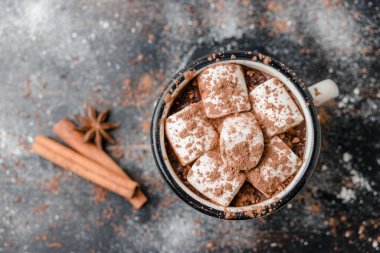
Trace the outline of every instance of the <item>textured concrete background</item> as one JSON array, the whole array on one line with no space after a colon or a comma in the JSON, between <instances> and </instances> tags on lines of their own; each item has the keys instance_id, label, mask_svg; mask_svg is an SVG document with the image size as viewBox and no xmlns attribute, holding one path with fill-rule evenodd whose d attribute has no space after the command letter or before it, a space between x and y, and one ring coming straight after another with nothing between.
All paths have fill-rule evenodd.
<instances>
[{"instance_id":1,"label":"textured concrete background","mask_svg":"<svg viewBox=\"0 0 380 253\"><path fill-rule=\"evenodd\" d=\"M62 1L40 0L2 0L0 4L0 241L0 252L249 252L253 251L278 252L373 252L379 250L380 239L379 200L380 139L379 28L380 10L375 1L230 1L220 2L180 1L72 0ZM163 181L156 168L150 151L148 126L155 101L167 79L190 60L212 50L240 49L259 50L288 64L305 81L310 84L325 78L332 78L339 84L341 96L321 110L323 129L323 145L319 164L311 180L294 201L281 211L264 219L248 221L222 221L198 213L178 199ZM124 151L120 163L131 176L140 182L150 201L141 211L134 211L127 201L111 193L106 195L98 188L36 156L28 150L35 135L43 133L52 136L51 126L61 118L81 113L85 103L96 105L99 109L109 107L112 111L111 120L121 122L121 128L113 132ZM127 88L130 80L132 89Z\"/></svg>"}]
</instances>

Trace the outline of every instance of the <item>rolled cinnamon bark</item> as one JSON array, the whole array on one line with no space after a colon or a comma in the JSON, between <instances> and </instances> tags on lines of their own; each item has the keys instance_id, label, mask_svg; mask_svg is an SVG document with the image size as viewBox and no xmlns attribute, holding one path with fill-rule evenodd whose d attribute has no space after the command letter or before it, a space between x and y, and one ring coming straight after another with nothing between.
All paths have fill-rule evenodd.
<instances>
[{"instance_id":1,"label":"rolled cinnamon bark","mask_svg":"<svg viewBox=\"0 0 380 253\"><path fill-rule=\"evenodd\" d=\"M83 142L83 134L75 130L75 125L68 119L63 119L56 124L53 128L53 132L65 142L69 146L84 156L105 167L115 173L124 178L127 184L137 183L129 177L109 155L102 150L98 149L94 144L88 143ZM129 199L129 202L137 209L141 208L147 201L146 197L139 187L133 198Z\"/></svg>"},{"instance_id":2,"label":"rolled cinnamon bark","mask_svg":"<svg viewBox=\"0 0 380 253\"><path fill-rule=\"evenodd\" d=\"M80 165L84 168L89 171L100 175L105 178L109 178L111 179L121 186L131 191L132 193L130 197L133 197L138 187L138 183L133 181L126 184L125 180L126 179L122 177L95 162L80 154L70 149L51 139L46 136L39 135L35 139L35 143L41 144L57 154L58 154L71 161Z\"/></svg>"},{"instance_id":3,"label":"rolled cinnamon bark","mask_svg":"<svg viewBox=\"0 0 380 253\"><path fill-rule=\"evenodd\" d=\"M107 176L94 172L94 169L89 168L80 162L73 161L75 160L81 161L81 158L72 159L68 159L66 155L74 155L70 152L75 152L64 146L58 143L51 140L47 141L46 140L47 137L42 136L38 136L32 146L33 151L40 155L40 156L65 169L69 170L83 178L102 187L107 189L128 199L132 198L134 191L125 187L121 182L123 182L122 178L121 178L115 174L108 174ZM74 156L80 156L78 153ZM82 157L84 159L88 159L86 158Z\"/></svg>"}]
</instances>

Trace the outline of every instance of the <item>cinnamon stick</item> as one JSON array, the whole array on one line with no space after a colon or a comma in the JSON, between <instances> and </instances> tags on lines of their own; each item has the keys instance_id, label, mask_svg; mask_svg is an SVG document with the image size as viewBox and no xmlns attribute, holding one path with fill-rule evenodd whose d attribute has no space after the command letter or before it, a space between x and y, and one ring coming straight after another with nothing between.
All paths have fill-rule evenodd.
<instances>
[{"instance_id":1,"label":"cinnamon stick","mask_svg":"<svg viewBox=\"0 0 380 253\"><path fill-rule=\"evenodd\" d=\"M55 145L60 146L61 152L57 152L55 148L51 148L51 143L45 143L44 139L38 136L32 146L33 151L40 155L42 157L63 168L69 170L83 178L102 187L107 189L128 199L130 199L134 192L129 189L124 187L115 180L115 177L106 177L100 174L95 173L81 164L74 161L62 155L62 153L65 153L69 151L73 152L68 148L56 142L55 141Z\"/></svg>"},{"instance_id":2,"label":"cinnamon stick","mask_svg":"<svg viewBox=\"0 0 380 253\"><path fill-rule=\"evenodd\" d=\"M98 149L94 144L88 143L83 142L83 134L75 130L75 125L68 119L63 119L56 124L53 129L54 134L61 138L66 144L84 156L92 160L115 173L124 178L127 184L133 184L135 181L130 178L109 155L102 150ZM140 208L146 203L147 199L143 192L138 188L133 198L129 199L129 201L136 209Z\"/></svg>"},{"instance_id":3,"label":"cinnamon stick","mask_svg":"<svg viewBox=\"0 0 380 253\"><path fill-rule=\"evenodd\" d=\"M98 174L105 178L109 178L113 181L125 188L131 191L132 193L130 197L133 197L138 187L138 183L135 182L128 184L125 183L125 178L122 177L116 174L95 162L87 158L51 139L46 136L39 135L35 138L35 142L44 146L56 153L71 161L80 165L91 172Z\"/></svg>"}]
</instances>

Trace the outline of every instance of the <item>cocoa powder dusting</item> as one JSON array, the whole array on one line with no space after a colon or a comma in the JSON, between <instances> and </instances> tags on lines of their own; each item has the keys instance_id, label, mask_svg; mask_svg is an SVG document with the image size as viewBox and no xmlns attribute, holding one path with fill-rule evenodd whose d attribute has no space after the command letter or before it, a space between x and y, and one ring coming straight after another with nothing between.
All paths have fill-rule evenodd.
<instances>
[{"instance_id":1,"label":"cocoa powder dusting","mask_svg":"<svg viewBox=\"0 0 380 253\"><path fill-rule=\"evenodd\" d=\"M250 108L248 98L245 96L246 92L241 87L234 73L244 71L240 65L232 64L222 64L211 67L203 71L197 78L198 83L201 96L203 98L203 102L208 112L208 115L217 115L224 114L224 115L240 111L249 110ZM214 70L219 73L218 79L214 79L209 74L210 70ZM226 68L222 70L219 69L222 65ZM239 102L235 101L239 98ZM245 105L249 105L246 109ZM245 101L240 101L241 98ZM218 100L218 103L214 102Z\"/></svg>"},{"instance_id":2,"label":"cocoa powder dusting","mask_svg":"<svg viewBox=\"0 0 380 253\"><path fill-rule=\"evenodd\" d=\"M201 93L199 89L199 82L192 71L184 73L185 79L191 79L190 81L174 99L169 94L165 97L165 101L173 102L169 112L169 116L181 110L191 104L201 102ZM292 151L299 157L303 157L305 142L305 124L304 122L299 125L290 129L286 132L278 135ZM250 183L246 182L232 201L230 205L239 207L256 204L267 199L262 193L253 187ZM165 144L169 160L174 170L185 185L199 196L210 201L207 197L200 193L187 182L186 178L192 166L196 161L183 167L178 160L169 142L166 139ZM262 83L274 77L260 71L243 66L242 67L248 91L249 92ZM236 82L229 73L225 73L224 80L217 85L214 89L218 89L227 97L233 95L233 88ZM275 180L267 187L275 195L287 186L291 181L293 177L290 177L282 183ZM220 134L223 122L228 116L214 119L206 119ZM247 153L244 157L256 154L249 154L243 142L233 150L233 154ZM251 210L246 213L247 216L263 215L267 212L260 207L259 210ZM228 190L230 186L225 185L213 190L216 195L222 194L224 190ZM265 64L270 64L271 59L262 55L252 57L256 60L258 56ZM200 107L192 110L191 113L183 116L187 120L197 113L197 110L204 110ZM210 182L215 180L220 176L216 173L212 173L207 177ZM195 127L190 123L181 134L185 135ZM225 218L233 218L236 214L229 212L225 212ZM202 92L212 92L207 86L202 88ZM213 107L214 112L219 112L220 108ZM257 119L265 124L265 119ZM269 140L265 138L265 147ZM264 152L263 156L268 152L264 147ZM280 106L277 110L280 111L284 108ZM213 60L216 56L212 57L208 60ZM268 120L268 127L272 122ZM234 177L232 173L230 179ZM268 93L274 91L268 90ZM240 161L244 163L244 159ZM234 168L226 168L230 170ZM206 68L205 72L209 71ZM273 154L274 158L277 155Z\"/></svg>"}]
</instances>

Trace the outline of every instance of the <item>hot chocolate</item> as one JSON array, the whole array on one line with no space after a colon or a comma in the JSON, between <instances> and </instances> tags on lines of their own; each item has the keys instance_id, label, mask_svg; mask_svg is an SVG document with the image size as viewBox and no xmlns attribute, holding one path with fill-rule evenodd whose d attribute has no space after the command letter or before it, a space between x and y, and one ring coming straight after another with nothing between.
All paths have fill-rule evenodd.
<instances>
[{"instance_id":1,"label":"hot chocolate","mask_svg":"<svg viewBox=\"0 0 380 253\"><path fill-rule=\"evenodd\" d=\"M174 170L185 185L199 196L221 206L244 206L254 204L274 196L285 188L291 181L301 166L305 143L305 124L303 115L290 91L277 79L261 71L236 64L219 64L207 68L197 75L191 76L191 80L174 99L165 123L165 145L169 160Z\"/></svg>"}]
</instances>

